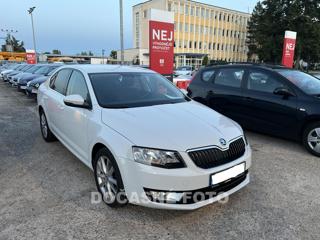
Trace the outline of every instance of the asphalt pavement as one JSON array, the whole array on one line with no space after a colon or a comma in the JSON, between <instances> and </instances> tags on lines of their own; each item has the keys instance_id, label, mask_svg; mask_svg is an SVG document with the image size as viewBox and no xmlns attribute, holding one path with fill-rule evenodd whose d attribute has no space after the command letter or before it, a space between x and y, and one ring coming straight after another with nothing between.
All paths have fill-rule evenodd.
<instances>
[{"instance_id":1,"label":"asphalt pavement","mask_svg":"<svg viewBox=\"0 0 320 240\"><path fill-rule=\"evenodd\" d=\"M131 205L118 209L112 209L101 203L91 204L91 193L96 191L93 174L87 167L78 160L60 142L46 143L41 137L36 106L36 102L0 80L0 240L20 239L163 239L320 239L320 159L312 156L296 143L250 132L247 133L253 152L253 164L251 170L251 182L247 187L232 195L227 203L216 203L194 211L175 211L157 210Z\"/></svg>"}]
</instances>

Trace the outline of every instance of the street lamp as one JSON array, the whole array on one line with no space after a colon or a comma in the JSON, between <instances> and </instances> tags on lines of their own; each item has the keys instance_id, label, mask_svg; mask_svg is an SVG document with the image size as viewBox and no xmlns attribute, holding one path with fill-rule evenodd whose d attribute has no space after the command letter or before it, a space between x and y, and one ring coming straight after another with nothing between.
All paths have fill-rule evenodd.
<instances>
[{"instance_id":1,"label":"street lamp","mask_svg":"<svg viewBox=\"0 0 320 240\"><path fill-rule=\"evenodd\" d=\"M105 49L102 49L102 62L103 60L102 64L104 64L105 60L104 62L104 57Z\"/></svg>"},{"instance_id":2,"label":"street lamp","mask_svg":"<svg viewBox=\"0 0 320 240\"><path fill-rule=\"evenodd\" d=\"M121 64L124 64L124 49L123 32L123 1L121 0L119 0L120 14L120 38L121 54Z\"/></svg>"},{"instance_id":3,"label":"street lamp","mask_svg":"<svg viewBox=\"0 0 320 240\"><path fill-rule=\"evenodd\" d=\"M32 14L34 10L36 7L31 7L28 11L29 15L30 13L32 26L33 37L33 41L34 49L36 57L36 63L37 61L37 56L36 43L35 36L34 25L33 18L33 14Z\"/></svg>"}]
</instances>

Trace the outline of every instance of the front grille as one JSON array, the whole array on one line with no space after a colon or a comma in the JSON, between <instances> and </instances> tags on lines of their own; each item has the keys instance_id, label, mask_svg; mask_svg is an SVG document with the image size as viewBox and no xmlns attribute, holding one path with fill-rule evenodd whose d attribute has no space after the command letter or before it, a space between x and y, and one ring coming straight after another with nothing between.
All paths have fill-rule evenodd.
<instances>
[{"instance_id":1,"label":"front grille","mask_svg":"<svg viewBox=\"0 0 320 240\"><path fill-rule=\"evenodd\" d=\"M225 150L226 151L221 150L216 147L215 147L208 149L192 151L188 153L191 159L192 159L196 166L201 167L199 168L207 169L219 166L233 161L243 156L245 152L245 144L243 138L241 138L236 140L229 144L229 149Z\"/></svg>"}]
</instances>

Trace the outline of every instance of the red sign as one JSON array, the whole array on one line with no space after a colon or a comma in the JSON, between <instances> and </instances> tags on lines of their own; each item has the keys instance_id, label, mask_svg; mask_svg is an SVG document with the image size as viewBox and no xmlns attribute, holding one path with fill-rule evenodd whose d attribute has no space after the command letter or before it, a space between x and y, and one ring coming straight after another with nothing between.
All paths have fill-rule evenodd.
<instances>
[{"instance_id":1,"label":"red sign","mask_svg":"<svg viewBox=\"0 0 320 240\"><path fill-rule=\"evenodd\" d=\"M35 51L31 50L28 51L27 49L26 54L26 60L28 64L36 64L37 62Z\"/></svg>"},{"instance_id":2,"label":"red sign","mask_svg":"<svg viewBox=\"0 0 320 240\"><path fill-rule=\"evenodd\" d=\"M157 72L161 74L173 74L174 54L174 24L170 23L154 21L149 21L149 38L150 60L150 69Z\"/></svg>"},{"instance_id":3,"label":"red sign","mask_svg":"<svg viewBox=\"0 0 320 240\"><path fill-rule=\"evenodd\" d=\"M283 49L282 64L283 65L289 68L293 68L294 61L294 57L296 42L296 32L286 31L284 41Z\"/></svg>"}]
</instances>

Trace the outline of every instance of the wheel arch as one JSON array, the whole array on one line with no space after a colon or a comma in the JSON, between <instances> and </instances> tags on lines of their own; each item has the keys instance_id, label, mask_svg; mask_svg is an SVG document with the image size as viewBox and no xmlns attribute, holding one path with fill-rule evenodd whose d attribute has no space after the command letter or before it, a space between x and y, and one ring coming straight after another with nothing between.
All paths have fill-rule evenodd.
<instances>
[{"instance_id":1,"label":"wheel arch","mask_svg":"<svg viewBox=\"0 0 320 240\"><path fill-rule=\"evenodd\" d=\"M91 151L91 164L92 168L94 168L93 164L94 158L97 152L101 149L105 148L109 153L110 154L113 156L114 156L108 147L104 144L100 142L98 142L94 144Z\"/></svg>"}]
</instances>

